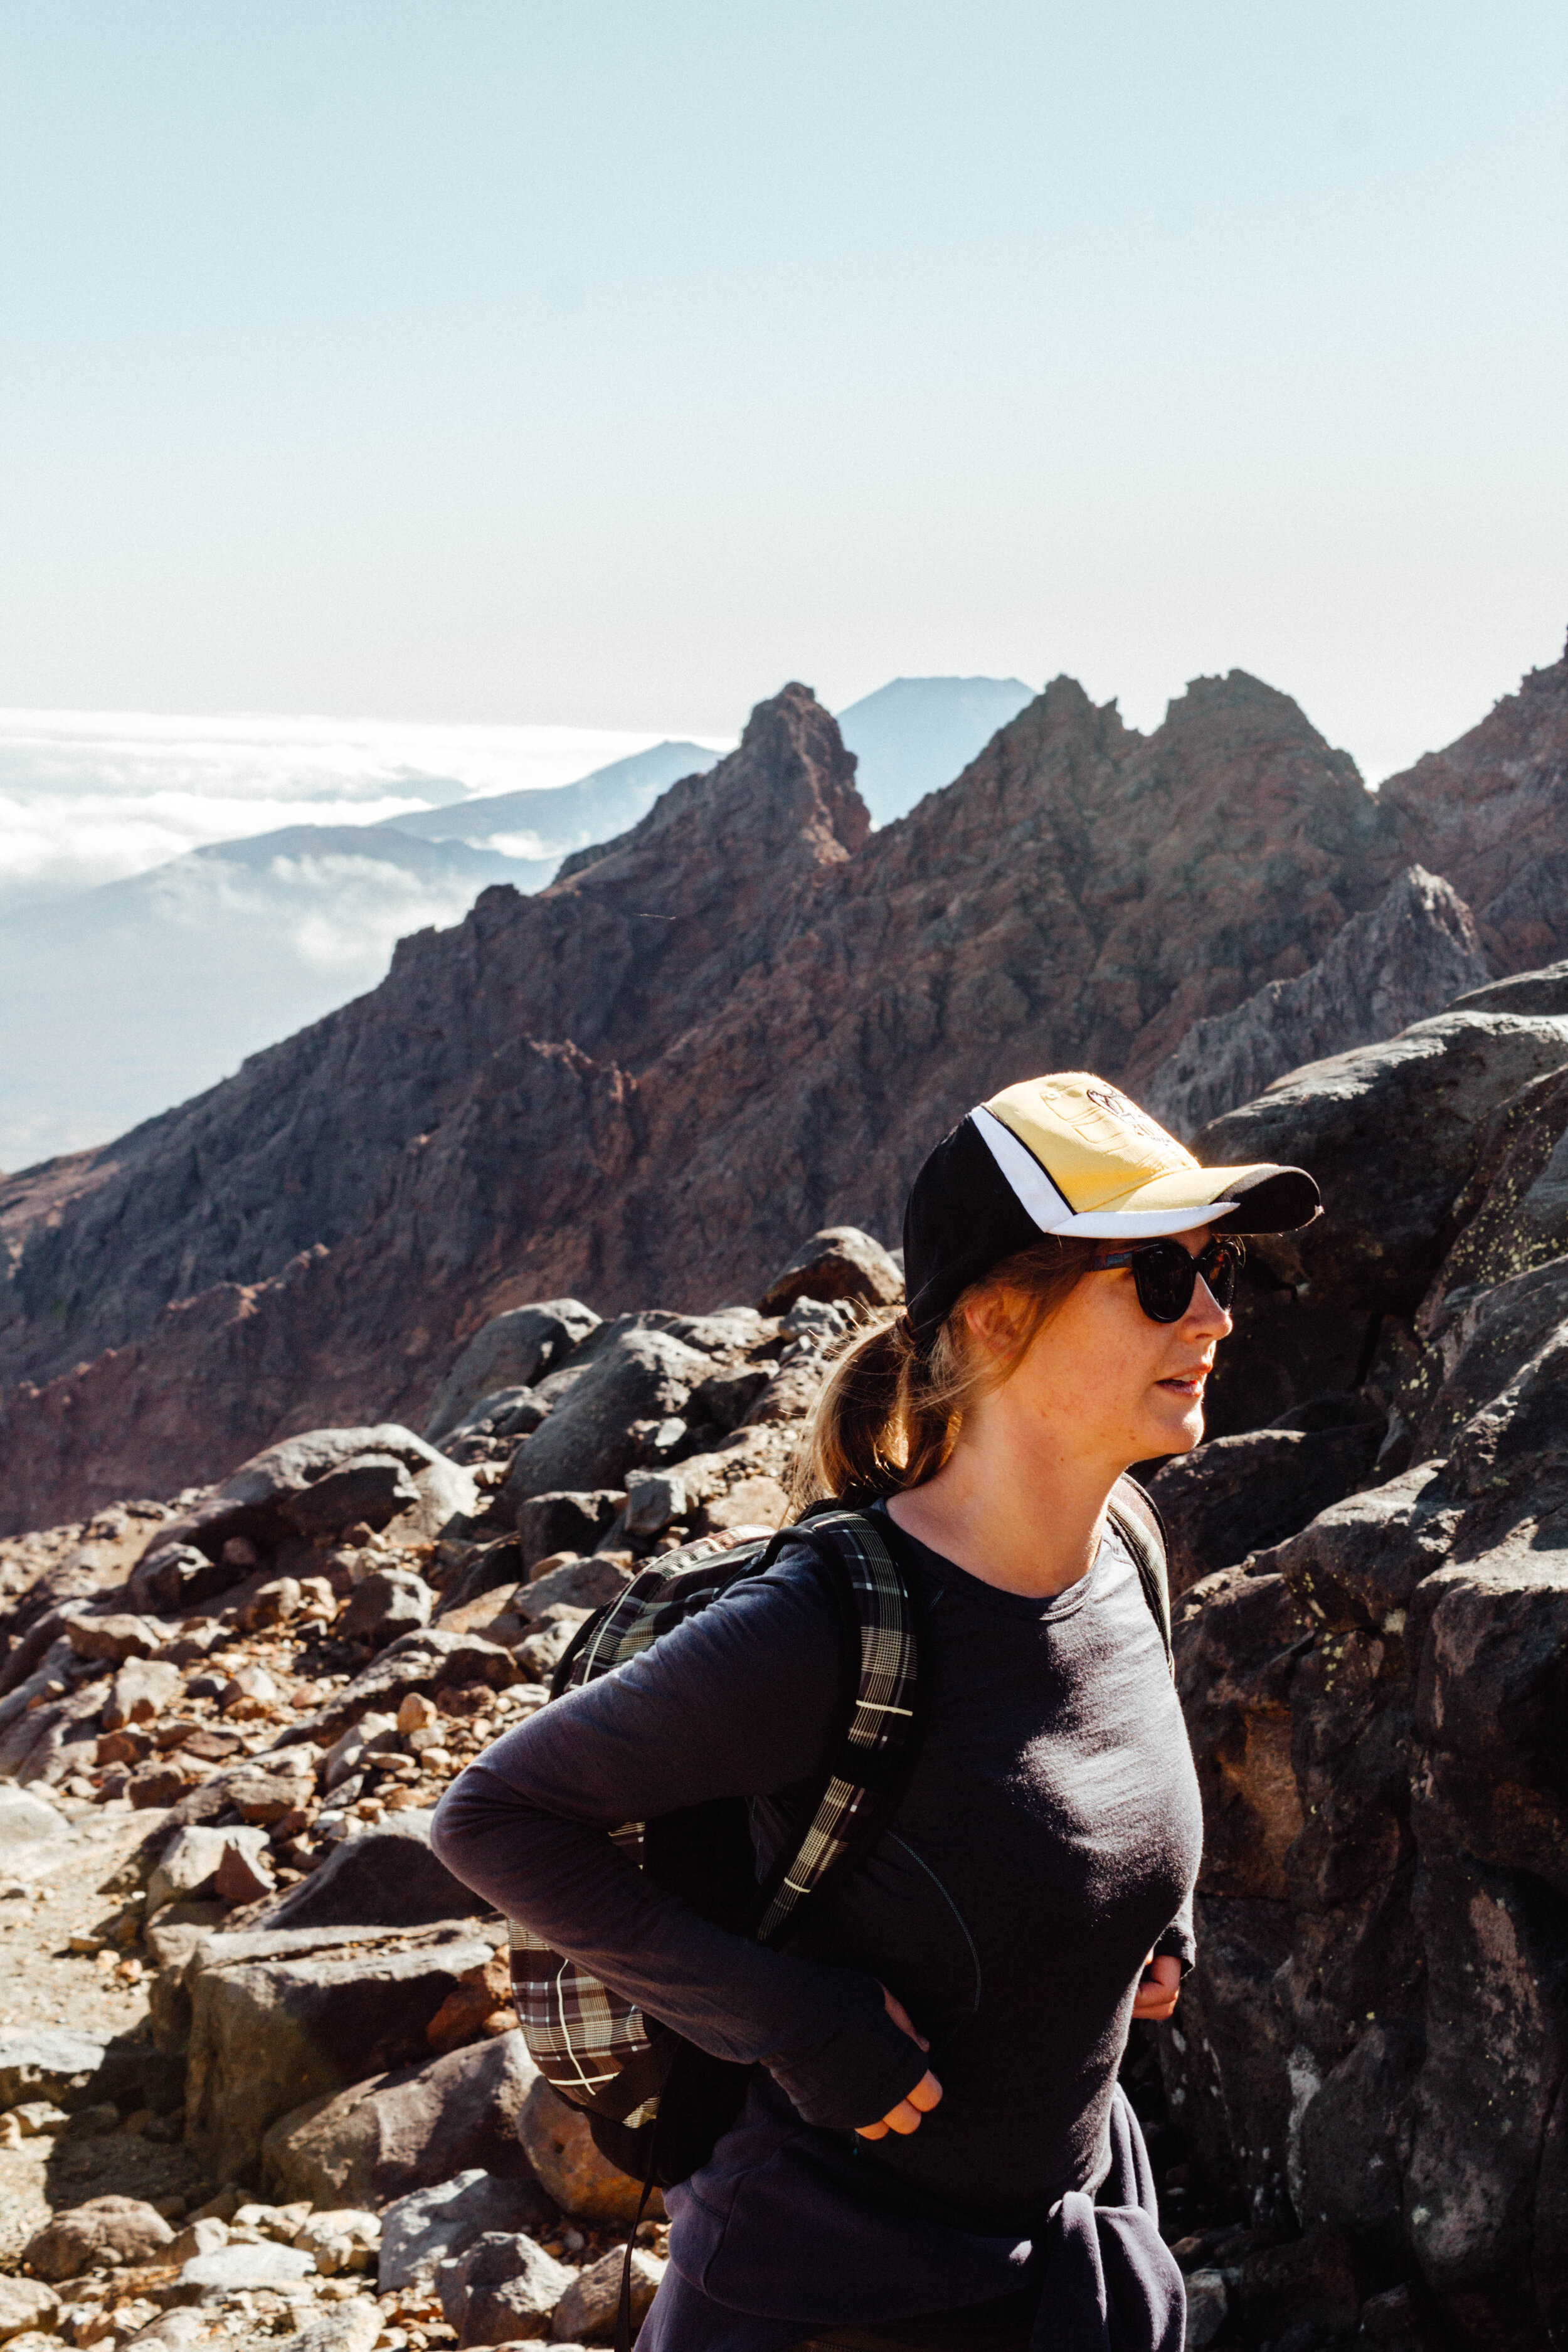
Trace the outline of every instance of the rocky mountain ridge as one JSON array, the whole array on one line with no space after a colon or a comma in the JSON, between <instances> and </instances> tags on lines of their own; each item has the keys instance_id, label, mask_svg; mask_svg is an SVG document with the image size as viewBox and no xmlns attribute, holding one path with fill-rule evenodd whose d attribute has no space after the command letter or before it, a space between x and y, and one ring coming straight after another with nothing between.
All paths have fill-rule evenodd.
<instances>
[{"instance_id":1,"label":"rocky mountain ridge","mask_svg":"<svg viewBox=\"0 0 1568 2352\"><path fill-rule=\"evenodd\" d=\"M0 1223L14 1258L0 1328L5 1525L80 1512L148 1475L173 1488L293 1429L390 1410L413 1422L470 1330L511 1302L571 1291L610 1311L700 1273L700 1305L746 1293L788 1234L837 1216L890 1237L909 1176L934 1134L1018 1068L1087 1064L1138 1090L1199 1022L1307 973L1436 838L1460 898L1484 892L1480 940L1495 965L1531 939L1508 843L1527 835L1536 862L1562 827L1568 667L1539 673L1458 747L1374 798L1284 696L1241 674L1195 682L1149 739L1059 679L1007 726L954 784L872 836L834 722L801 686L758 708L736 754L670 790L627 835L574 859L544 894L487 891L458 929L404 940L383 988L248 1064L234 1080L64 1171L46 1168L0 1188Z\"/></svg>"}]
</instances>

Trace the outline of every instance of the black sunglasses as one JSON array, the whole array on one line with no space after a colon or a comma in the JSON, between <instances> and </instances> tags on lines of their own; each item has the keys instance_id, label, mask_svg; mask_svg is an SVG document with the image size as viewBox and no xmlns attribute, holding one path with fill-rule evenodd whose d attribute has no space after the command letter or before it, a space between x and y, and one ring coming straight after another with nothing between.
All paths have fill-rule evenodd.
<instances>
[{"instance_id":1,"label":"black sunglasses","mask_svg":"<svg viewBox=\"0 0 1568 2352\"><path fill-rule=\"evenodd\" d=\"M1097 1253L1091 1264L1094 1271L1131 1266L1141 1308L1150 1318L1162 1323L1176 1322L1188 1311L1200 1274L1217 1307L1227 1311L1234 1300L1238 1272L1246 1255L1242 1243L1232 1236L1215 1236L1194 1257L1175 1239L1163 1238Z\"/></svg>"}]
</instances>

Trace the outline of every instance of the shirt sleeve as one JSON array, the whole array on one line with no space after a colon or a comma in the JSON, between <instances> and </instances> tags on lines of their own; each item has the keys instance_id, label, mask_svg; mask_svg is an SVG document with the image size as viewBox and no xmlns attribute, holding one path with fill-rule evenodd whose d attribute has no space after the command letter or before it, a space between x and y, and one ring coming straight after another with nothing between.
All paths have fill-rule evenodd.
<instances>
[{"instance_id":1,"label":"shirt sleeve","mask_svg":"<svg viewBox=\"0 0 1568 2352\"><path fill-rule=\"evenodd\" d=\"M615 1673L565 1694L498 1741L452 1784L434 1816L431 1845L455 1875L545 1942L716 2057L766 2065L806 2123L848 2128L879 2120L924 2076L925 2055L887 2016L880 1985L862 1971L768 1948L710 1922L656 1884L612 1843L613 1829L713 1799L770 1797L818 1773L843 1725L844 1677L835 1604L810 1554L798 1553L697 1612Z\"/></svg>"},{"instance_id":2,"label":"shirt sleeve","mask_svg":"<svg viewBox=\"0 0 1568 2352\"><path fill-rule=\"evenodd\" d=\"M1190 1888L1175 1918L1154 1945L1155 1955L1176 1957L1180 1961L1184 1977L1190 1971L1195 1961L1195 1937L1194 1922L1194 1892Z\"/></svg>"}]
</instances>

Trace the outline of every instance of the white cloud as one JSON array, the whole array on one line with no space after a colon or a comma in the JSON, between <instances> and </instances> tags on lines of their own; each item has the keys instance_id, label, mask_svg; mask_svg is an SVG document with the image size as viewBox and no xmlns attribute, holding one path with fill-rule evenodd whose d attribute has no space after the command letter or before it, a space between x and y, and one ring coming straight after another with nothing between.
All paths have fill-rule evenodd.
<instances>
[{"instance_id":1,"label":"white cloud","mask_svg":"<svg viewBox=\"0 0 1568 2352\"><path fill-rule=\"evenodd\" d=\"M566 783L660 740L652 733L547 726L438 725L249 715L192 715L0 709L0 895L12 899L58 894L145 871L199 845L302 823L365 824L443 800Z\"/></svg>"}]
</instances>

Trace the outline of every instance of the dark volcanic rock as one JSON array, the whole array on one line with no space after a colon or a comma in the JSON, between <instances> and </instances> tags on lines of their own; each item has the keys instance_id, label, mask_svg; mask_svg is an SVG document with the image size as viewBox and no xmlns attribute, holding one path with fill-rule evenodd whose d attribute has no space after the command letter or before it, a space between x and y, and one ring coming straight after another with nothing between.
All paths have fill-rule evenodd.
<instances>
[{"instance_id":1,"label":"dark volcanic rock","mask_svg":"<svg viewBox=\"0 0 1568 2352\"><path fill-rule=\"evenodd\" d=\"M656 1425L679 1415L692 1391L710 1372L708 1357L667 1332L633 1327L617 1332L597 1353L546 1421L516 1449L503 1491L503 1500L514 1508L535 1497L565 1490L607 1489L624 1484L626 1473L640 1456L633 1425L642 1421Z\"/></svg>"},{"instance_id":2,"label":"dark volcanic rock","mask_svg":"<svg viewBox=\"0 0 1568 2352\"><path fill-rule=\"evenodd\" d=\"M337 1846L325 1861L268 1911L264 1924L269 1928L423 1926L489 1912L489 1906L452 1876L429 1848L430 1814L410 1810L392 1815Z\"/></svg>"},{"instance_id":3,"label":"dark volcanic rock","mask_svg":"<svg viewBox=\"0 0 1568 2352\"><path fill-rule=\"evenodd\" d=\"M1343 1496L1373 1468L1386 1427L1386 1417L1374 1402L1352 1393L1314 1400L1264 1429L1220 1438L1166 1463L1150 1484L1168 1534L1171 1585L1173 1599L1212 1571L1238 1562L1258 1548L1280 1542Z\"/></svg>"},{"instance_id":4,"label":"dark volcanic rock","mask_svg":"<svg viewBox=\"0 0 1568 2352\"><path fill-rule=\"evenodd\" d=\"M1414 1064L1385 1047L1310 1068L1222 1124L1227 1133L1289 1135L1283 1098L1296 1107L1297 1157L1325 1176L1325 1232L1302 1237L1298 1269L1376 1321L1368 1409L1393 1402L1395 1415L1375 1469L1295 1532L1191 1588L1177 1612L1176 1664L1206 1810L1197 1966L1162 2051L1191 2153L1209 2177L1250 2198L1255 2220L1296 2224L1303 2237L1244 2260L1231 2302L1247 2341L1298 2325L1342 2337L1361 2305L1366 2341L1536 2345L1562 2322L1568 2281L1560 2244L1568 2181L1562 2084L1568 2063L1568 2000L1563 1979L1568 1796L1561 1734L1568 1696L1568 1271L1554 1165L1568 1109L1568 1072L1523 1072L1552 1019L1526 992L1527 1017L1480 1007L1415 1029L1437 1106L1427 1123L1388 1076ZM1390 1116L1345 1122L1344 1066L1371 1057ZM1261 1432L1172 1466L1179 1518L1184 1472L1201 1517L1203 1454L1237 1457L1274 1434ZM1247 1332L1257 1380L1268 1373L1268 1328L1256 1319ZM1426 1207L1400 1231L1396 1198L1406 1181ZM1361 1246L1386 1219L1398 1255ZM1216 1512L1244 1503L1219 1486Z\"/></svg>"},{"instance_id":5,"label":"dark volcanic rock","mask_svg":"<svg viewBox=\"0 0 1568 2352\"><path fill-rule=\"evenodd\" d=\"M899 1265L875 1238L850 1226L833 1226L814 1234L769 1285L758 1305L764 1315L784 1316L802 1297L822 1300L854 1299L871 1305L887 1305L902 1299L904 1286Z\"/></svg>"},{"instance_id":6,"label":"dark volcanic rock","mask_svg":"<svg viewBox=\"0 0 1568 2352\"><path fill-rule=\"evenodd\" d=\"M509 1309L487 1322L467 1345L434 1395L425 1432L427 1442L437 1444L462 1421L482 1396L507 1387L531 1388L542 1376L556 1369L601 1318L575 1299L555 1299Z\"/></svg>"},{"instance_id":7,"label":"dark volcanic rock","mask_svg":"<svg viewBox=\"0 0 1568 2352\"><path fill-rule=\"evenodd\" d=\"M432 2063L390 2072L303 2104L279 2118L266 2135L263 2160L268 2184L288 2198L309 2198L320 2207L372 2206L480 2170L529 2194L531 2221L542 2224L551 2210L536 2186L519 2136L520 2117L538 2074L518 2032L461 2048Z\"/></svg>"},{"instance_id":8,"label":"dark volcanic rock","mask_svg":"<svg viewBox=\"0 0 1568 2352\"><path fill-rule=\"evenodd\" d=\"M216 1560L234 1538L268 1549L289 1535L332 1535L361 1520L382 1528L396 1516L407 1532L431 1536L474 1507L476 1493L471 1477L404 1427L391 1424L364 1428L318 1430L285 1440L247 1462L182 1517L160 1528L146 1551L148 1577L174 1547L193 1547Z\"/></svg>"},{"instance_id":9,"label":"dark volcanic rock","mask_svg":"<svg viewBox=\"0 0 1568 2352\"><path fill-rule=\"evenodd\" d=\"M1417 865L1400 876L1376 907L1347 922L1317 964L1298 978L1273 981L1232 1011L1197 1023L1142 1088L1141 1100L1172 1132L1185 1139L1300 1066L1393 1035L1439 1011L1486 978L1489 969L1468 909L1449 885ZM1505 1009L1519 1013L1534 1008L1510 1003Z\"/></svg>"},{"instance_id":10,"label":"dark volcanic rock","mask_svg":"<svg viewBox=\"0 0 1568 2352\"><path fill-rule=\"evenodd\" d=\"M1255 1237L1247 1246L1276 1276L1323 1305L1407 1316L1418 1306L1452 1237L1452 1207L1471 1170L1488 1116L1528 1081L1568 1065L1568 1023L1542 1015L1452 1012L1418 1024L1393 1040L1348 1052L1294 1073L1205 1129L1193 1147L1200 1160L1225 1162L1291 1159L1312 1171L1323 1192L1324 1215L1299 1236Z\"/></svg>"},{"instance_id":11,"label":"dark volcanic rock","mask_svg":"<svg viewBox=\"0 0 1568 2352\"><path fill-rule=\"evenodd\" d=\"M589 1553L608 1531L626 1500L623 1489L608 1489L587 1493L567 1492L534 1494L516 1506L517 1524L521 1562L525 1572L557 1552Z\"/></svg>"}]
</instances>

